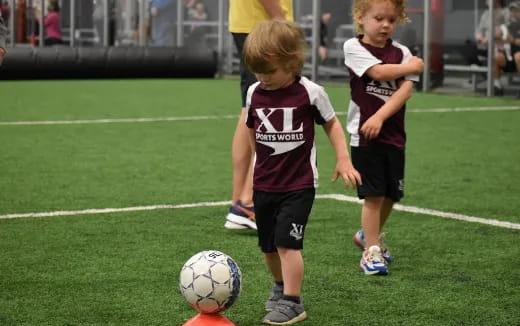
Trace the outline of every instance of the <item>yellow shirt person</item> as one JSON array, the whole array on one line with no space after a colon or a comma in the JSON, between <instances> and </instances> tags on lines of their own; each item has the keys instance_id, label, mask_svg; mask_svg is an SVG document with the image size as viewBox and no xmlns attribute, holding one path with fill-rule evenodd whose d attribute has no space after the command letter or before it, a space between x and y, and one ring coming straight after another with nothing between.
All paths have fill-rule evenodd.
<instances>
[{"instance_id":1,"label":"yellow shirt person","mask_svg":"<svg viewBox=\"0 0 520 326\"><path fill-rule=\"evenodd\" d=\"M244 33L248 34L258 22L272 19L266 11L264 7L259 0L230 0L229 19L229 31L232 33ZM293 11L292 0L280 0L279 3L284 13L286 20L293 21Z\"/></svg>"}]
</instances>

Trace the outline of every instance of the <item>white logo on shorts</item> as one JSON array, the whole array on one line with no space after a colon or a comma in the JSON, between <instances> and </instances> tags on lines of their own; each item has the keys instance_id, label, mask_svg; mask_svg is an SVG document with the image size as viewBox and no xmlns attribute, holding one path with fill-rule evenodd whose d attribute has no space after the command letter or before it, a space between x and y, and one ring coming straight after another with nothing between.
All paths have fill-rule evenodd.
<instances>
[{"instance_id":1,"label":"white logo on shorts","mask_svg":"<svg viewBox=\"0 0 520 326\"><path fill-rule=\"evenodd\" d=\"M398 187L398 188L400 191L404 191L404 181L405 180L401 179L397 182L399 182Z\"/></svg>"},{"instance_id":2,"label":"white logo on shorts","mask_svg":"<svg viewBox=\"0 0 520 326\"><path fill-rule=\"evenodd\" d=\"M291 230L289 235L293 237L297 240L301 240L303 237L303 229L304 227L305 226L293 223L292 224L293 229Z\"/></svg>"}]
</instances>

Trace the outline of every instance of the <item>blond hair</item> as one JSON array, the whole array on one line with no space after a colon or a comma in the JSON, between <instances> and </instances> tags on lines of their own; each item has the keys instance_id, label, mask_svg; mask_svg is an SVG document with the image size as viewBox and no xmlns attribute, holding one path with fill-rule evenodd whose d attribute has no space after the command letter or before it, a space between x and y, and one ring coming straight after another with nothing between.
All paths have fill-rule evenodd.
<instances>
[{"instance_id":1,"label":"blond hair","mask_svg":"<svg viewBox=\"0 0 520 326\"><path fill-rule=\"evenodd\" d=\"M258 23L247 37L244 47L243 57L245 65L254 73L269 73L280 67L287 72L295 73L295 75L300 74L305 60L306 45L303 32L296 24L288 21L270 20Z\"/></svg>"},{"instance_id":2,"label":"blond hair","mask_svg":"<svg viewBox=\"0 0 520 326\"><path fill-rule=\"evenodd\" d=\"M353 21L355 28L357 34L363 34L363 26L359 25L356 19L365 15L370 8L373 3L378 2L383 2L388 1L395 5L397 13L398 24L403 24L409 22L410 20L406 12L407 0L355 0L352 7L352 13Z\"/></svg>"}]
</instances>

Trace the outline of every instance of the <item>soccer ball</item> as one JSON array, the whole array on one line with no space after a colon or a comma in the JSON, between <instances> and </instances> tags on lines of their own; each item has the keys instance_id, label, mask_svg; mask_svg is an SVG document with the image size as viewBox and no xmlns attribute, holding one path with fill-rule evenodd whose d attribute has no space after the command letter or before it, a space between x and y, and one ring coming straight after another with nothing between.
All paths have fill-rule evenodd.
<instances>
[{"instance_id":1,"label":"soccer ball","mask_svg":"<svg viewBox=\"0 0 520 326\"><path fill-rule=\"evenodd\" d=\"M192 307L202 313L216 313L224 310L228 308L235 302L239 295L241 290L241 272L238 266L232 258L222 252L214 250L200 252L191 257L183 266L180 273L180 292Z\"/></svg>"}]
</instances>

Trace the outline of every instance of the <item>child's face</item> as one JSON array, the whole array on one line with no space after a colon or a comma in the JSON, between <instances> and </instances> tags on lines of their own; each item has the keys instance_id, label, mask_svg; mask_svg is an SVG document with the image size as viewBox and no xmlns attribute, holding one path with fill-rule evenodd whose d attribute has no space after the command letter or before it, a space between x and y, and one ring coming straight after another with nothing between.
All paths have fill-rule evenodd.
<instances>
[{"instance_id":1,"label":"child's face","mask_svg":"<svg viewBox=\"0 0 520 326\"><path fill-rule=\"evenodd\" d=\"M257 80L261 82L260 87L266 90L274 90L286 87L294 82L295 76L293 72L288 72L279 66L275 66L274 70L267 73L255 73Z\"/></svg>"},{"instance_id":2,"label":"child's face","mask_svg":"<svg viewBox=\"0 0 520 326\"><path fill-rule=\"evenodd\" d=\"M398 21L398 17L396 9L393 3L390 1L382 0L384 1L374 1L368 10L363 15L356 17L356 21L363 27L364 36L362 40L365 43L378 47L384 47L387 41L392 35Z\"/></svg>"}]
</instances>

